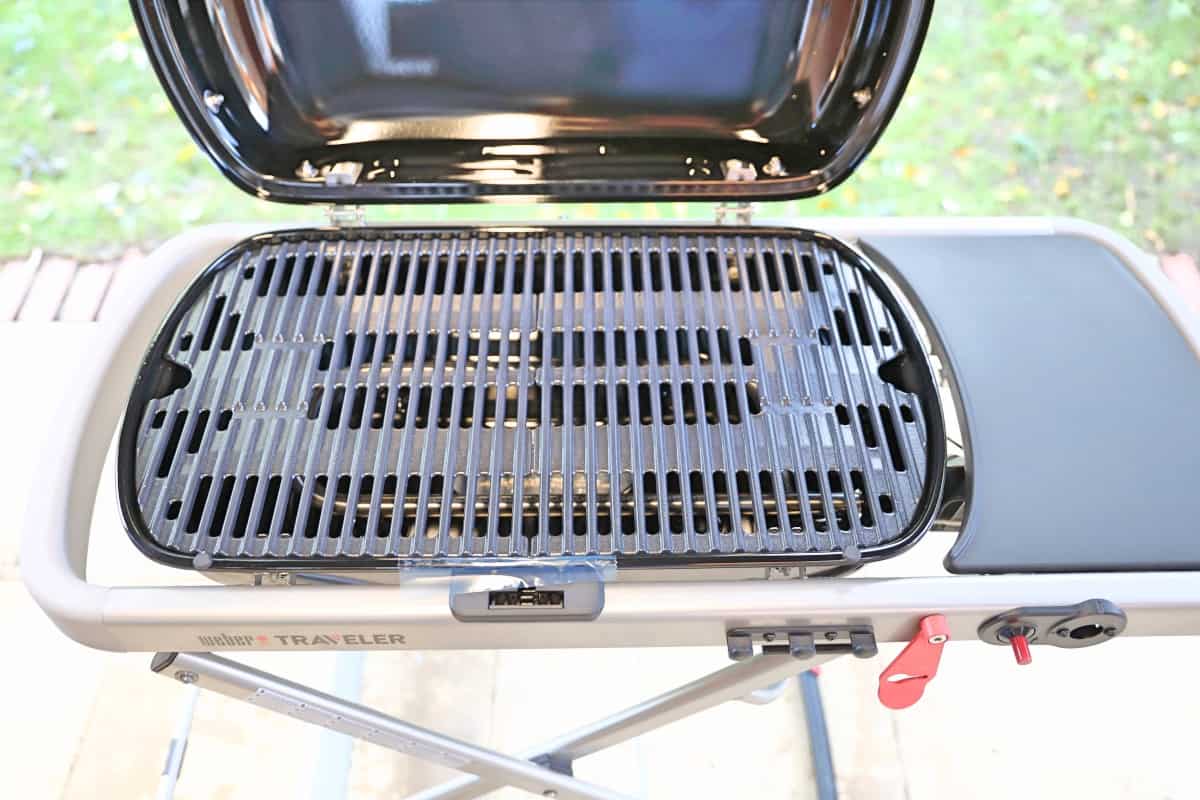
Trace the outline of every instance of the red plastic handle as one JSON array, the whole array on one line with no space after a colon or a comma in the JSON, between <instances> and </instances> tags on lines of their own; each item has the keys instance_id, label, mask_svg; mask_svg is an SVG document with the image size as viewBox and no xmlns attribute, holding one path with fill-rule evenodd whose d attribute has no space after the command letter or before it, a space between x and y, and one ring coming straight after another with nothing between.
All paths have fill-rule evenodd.
<instances>
[{"instance_id":1,"label":"red plastic handle","mask_svg":"<svg viewBox=\"0 0 1200 800\"><path fill-rule=\"evenodd\" d=\"M1022 634L1012 636L1009 641L1018 665L1029 665L1032 661L1029 642L1026 635Z\"/></svg>"},{"instance_id":2,"label":"red plastic handle","mask_svg":"<svg viewBox=\"0 0 1200 800\"><path fill-rule=\"evenodd\" d=\"M939 614L925 617L921 620L917 634L884 671L880 676L878 694L880 700L887 708L898 709L906 708L917 702L923 694L926 686L936 675L944 644L950 638L948 625L945 617Z\"/></svg>"}]
</instances>

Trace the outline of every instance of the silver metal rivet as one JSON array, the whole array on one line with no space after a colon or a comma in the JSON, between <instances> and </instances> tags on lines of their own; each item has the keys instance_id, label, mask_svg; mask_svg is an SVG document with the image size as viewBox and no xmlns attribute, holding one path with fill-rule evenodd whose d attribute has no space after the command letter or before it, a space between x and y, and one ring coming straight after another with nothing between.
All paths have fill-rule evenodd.
<instances>
[{"instance_id":1,"label":"silver metal rivet","mask_svg":"<svg viewBox=\"0 0 1200 800\"><path fill-rule=\"evenodd\" d=\"M943 634L936 634L929 637L927 641L931 644L942 644L948 640L948 636Z\"/></svg>"},{"instance_id":2,"label":"silver metal rivet","mask_svg":"<svg viewBox=\"0 0 1200 800\"><path fill-rule=\"evenodd\" d=\"M195 672L183 670L175 671L175 678L185 684L192 684L198 681L198 676Z\"/></svg>"},{"instance_id":3,"label":"silver metal rivet","mask_svg":"<svg viewBox=\"0 0 1200 800\"><path fill-rule=\"evenodd\" d=\"M210 112L216 114L221 110L225 99L223 95L206 89L203 93L203 101Z\"/></svg>"}]
</instances>

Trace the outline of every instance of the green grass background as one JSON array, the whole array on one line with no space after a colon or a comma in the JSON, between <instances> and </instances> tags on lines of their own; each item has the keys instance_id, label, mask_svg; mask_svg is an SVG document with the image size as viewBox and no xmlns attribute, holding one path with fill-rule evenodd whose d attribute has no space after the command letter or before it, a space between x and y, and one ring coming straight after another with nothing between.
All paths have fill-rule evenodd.
<instances>
[{"instance_id":1,"label":"green grass background","mask_svg":"<svg viewBox=\"0 0 1200 800\"><path fill-rule=\"evenodd\" d=\"M910 90L883 139L853 178L824 198L764 205L762 215L1066 214L1112 226L1148 249L1200 251L1200 1L1184 0L941 0ZM0 0L0 257L20 257L34 248L92 260L107 257L133 245L150 245L199 222L252 219L321 221L320 211L259 202L229 185L191 142L154 80L124 0ZM711 205L660 204L636 205L426 207L369 211L370 219L534 218L712 218Z\"/></svg>"}]
</instances>

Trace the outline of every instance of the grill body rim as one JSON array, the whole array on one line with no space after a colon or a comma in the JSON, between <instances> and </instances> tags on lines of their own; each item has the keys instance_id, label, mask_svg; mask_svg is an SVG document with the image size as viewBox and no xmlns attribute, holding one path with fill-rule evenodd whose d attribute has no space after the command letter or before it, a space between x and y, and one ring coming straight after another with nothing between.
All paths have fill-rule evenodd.
<instances>
[{"instance_id":1,"label":"grill body rim","mask_svg":"<svg viewBox=\"0 0 1200 800\"><path fill-rule=\"evenodd\" d=\"M673 222L654 224L571 223L531 225L483 224L382 225L350 228L294 228L257 234L241 240L201 270L178 299L152 339L132 389L119 432L117 460L118 503L128 536L140 551L155 562L177 568L249 573L285 571L369 573L466 565L475 560L498 566L520 558L571 559L613 558L618 566L636 570L674 568L691 569L750 567L821 567L838 574L870 562L890 559L914 546L936 522L947 480L946 429L932 364L926 346L925 321L915 317L895 295L903 289L886 279L887 260L871 259L835 236L811 229L773 226L692 224ZM497 235L558 235L579 232L632 236L785 236L832 250L862 277L893 318L903 351L922 356L913 360L921 386L913 393L919 401L926 430L926 466L921 496L905 529L884 543L862 548L855 559L835 551L760 552L756 551L626 553L560 556L517 555L375 556L362 555L238 556L189 552L169 547L157 540L146 521L136 490L138 429L155 395L146 367L162 360L185 315L222 272L235 266L245 251L274 243L307 240L342 241L349 237L366 241L396 236L430 234L442 236Z\"/></svg>"}]
</instances>

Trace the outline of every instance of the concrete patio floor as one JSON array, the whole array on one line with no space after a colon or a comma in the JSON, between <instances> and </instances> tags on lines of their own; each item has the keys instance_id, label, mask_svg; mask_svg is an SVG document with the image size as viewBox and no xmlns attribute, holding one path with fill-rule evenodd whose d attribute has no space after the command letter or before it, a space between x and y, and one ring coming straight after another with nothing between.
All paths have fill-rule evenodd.
<instances>
[{"instance_id":1,"label":"concrete patio floor","mask_svg":"<svg viewBox=\"0 0 1200 800\"><path fill-rule=\"evenodd\" d=\"M899 648L887 645L875 661L838 660L825 667L821 679L842 798L1191 798L1197 794L1189 766L1195 748L1188 731L1200 713L1192 660L1200 654L1196 639L1140 639L1072 653L1038 647L1032 667L1018 668L1007 651L975 642L953 643L946 652L941 672L919 705L899 713L886 710L875 698L877 675ZM0 499L8 511L0 525L0 625L6 644L0 663L1 798L153 798L184 688L148 672L148 654L120 655L94 652L73 643L51 626L20 584L17 542L29 493L38 491L41 442L57 411L45 399L68 396L73 370L100 323L22 322L0 325L0 359L9 377L0 398L5 458L0 459ZM675 650L416 652L370 653L361 658L361 698L381 710L471 741L512 751L728 664L722 649ZM339 743L334 735L213 694L201 693L177 798L395 798L454 774L371 745ZM801 701L793 682L783 697L766 707L733 702L578 763L577 775L644 798L815 798ZM98 580L178 581L186 575L152 565L135 551L122 532L109 474L101 488L93 553ZM258 654L245 661L331 690L336 671L357 665L338 654ZM927 574L936 568L949 541L932 533L913 553L874 569L891 574ZM337 749L349 750L348 768L336 773ZM528 796L511 790L494 796Z\"/></svg>"}]
</instances>

